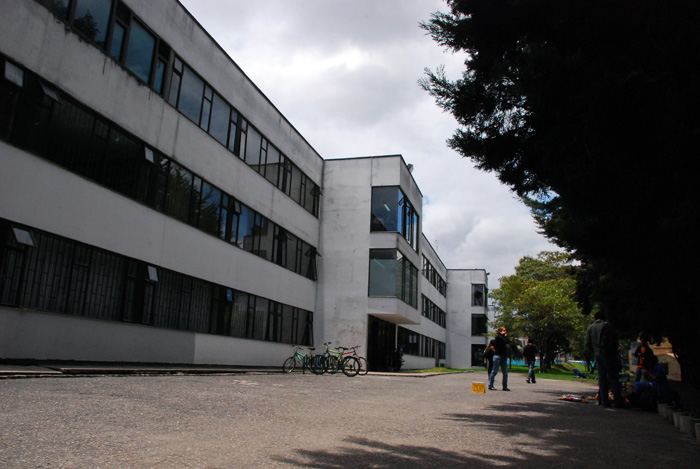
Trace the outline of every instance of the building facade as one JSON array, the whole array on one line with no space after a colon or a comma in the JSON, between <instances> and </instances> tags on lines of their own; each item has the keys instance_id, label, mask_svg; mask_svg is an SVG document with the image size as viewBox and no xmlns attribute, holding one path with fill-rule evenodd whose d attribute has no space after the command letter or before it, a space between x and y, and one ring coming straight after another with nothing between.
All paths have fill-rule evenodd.
<instances>
[{"instance_id":1,"label":"building facade","mask_svg":"<svg viewBox=\"0 0 700 469\"><path fill-rule=\"evenodd\" d=\"M483 349L487 290L485 270L452 271L446 268L422 233L422 195L401 155L330 160L321 157L177 0L150 2L131 0L0 0L0 66L0 342L0 360L63 360L276 366L290 353L290 344L320 346L324 343L365 346L371 368L382 368L393 350L402 349L407 368L445 364L456 367L477 366L474 350Z\"/></svg>"}]
</instances>

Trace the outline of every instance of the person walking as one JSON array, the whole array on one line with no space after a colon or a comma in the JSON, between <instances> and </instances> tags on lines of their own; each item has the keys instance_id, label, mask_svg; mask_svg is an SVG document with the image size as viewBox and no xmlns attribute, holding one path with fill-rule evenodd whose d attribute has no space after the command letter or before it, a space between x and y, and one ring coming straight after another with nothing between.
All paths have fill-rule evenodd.
<instances>
[{"instance_id":1,"label":"person walking","mask_svg":"<svg viewBox=\"0 0 700 469\"><path fill-rule=\"evenodd\" d=\"M536 383L534 372L534 367L536 362L536 358L538 351L538 349L534 342L533 338L528 338L528 343L524 348L523 352L528 369L528 373L527 377L526 382L534 384Z\"/></svg>"},{"instance_id":2,"label":"person walking","mask_svg":"<svg viewBox=\"0 0 700 469\"><path fill-rule=\"evenodd\" d=\"M494 365L490 376L488 389L493 391L497 390L494 386L494 381L500 367L502 371L502 387L503 391L510 391L507 385L508 380L507 359L507 348L509 341L507 334L507 329L504 327L499 327L494 342L495 353L494 358Z\"/></svg>"}]
</instances>

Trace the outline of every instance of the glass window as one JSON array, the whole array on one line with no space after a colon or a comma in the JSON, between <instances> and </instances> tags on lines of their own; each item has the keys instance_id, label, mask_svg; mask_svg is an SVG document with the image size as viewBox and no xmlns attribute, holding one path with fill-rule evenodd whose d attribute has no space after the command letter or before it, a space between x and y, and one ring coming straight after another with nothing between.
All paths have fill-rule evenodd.
<instances>
[{"instance_id":1,"label":"glass window","mask_svg":"<svg viewBox=\"0 0 700 469\"><path fill-rule=\"evenodd\" d=\"M104 49L105 45L106 36L111 10L112 0L79 0L75 8L75 14L73 22L73 26L90 39Z\"/></svg>"},{"instance_id":2,"label":"glass window","mask_svg":"<svg viewBox=\"0 0 700 469\"><path fill-rule=\"evenodd\" d=\"M260 156L262 137L256 129L249 125L247 133L247 142L244 157L244 161L249 165L255 168L260 164Z\"/></svg>"},{"instance_id":3,"label":"glass window","mask_svg":"<svg viewBox=\"0 0 700 469\"><path fill-rule=\"evenodd\" d=\"M68 9L69 0L53 0L48 2L48 6L54 10L62 19L67 19L69 8Z\"/></svg>"},{"instance_id":4,"label":"glass window","mask_svg":"<svg viewBox=\"0 0 700 469\"><path fill-rule=\"evenodd\" d=\"M282 308L282 313L281 336L280 341L284 343L293 343L293 328L294 312L294 308L288 305L284 305Z\"/></svg>"},{"instance_id":5,"label":"glass window","mask_svg":"<svg viewBox=\"0 0 700 469\"><path fill-rule=\"evenodd\" d=\"M214 93L211 114L211 121L209 129L209 134L222 144L227 146L227 141L230 122L231 107L218 94Z\"/></svg>"},{"instance_id":6,"label":"glass window","mask_svg":"<svg viewBox=\"0 0 700 469\"><path fill-rule=\"evenodd\" d=\"M371 231L397 231L398 213L398 205L397 188L393 186L386 187L372 187L371 218Z\"/></svg>"},{"instance_id":7,"label":"glass window","mask_svg":"<svg viewBox=\"0 0 700 469\"><path fill-rule=\"evenodd\" d=\"M32 235L30 231L25 229L13 226L12 229L15 239L17 243L33 247L36 247L36 244Z\"/></svg>"},{"instance_id":8,"label":"glass window","mask_svg":"<svg viewBox=\"0 0 700 469\"><path fill-rule=\"evenodd\" d=\"M267 158L265 173L264 172L265 176L270 182L276 186L278 185L278 178L280 162L280 154L278 150L272 145L268 145Z\"/></svg>"},{"instance_id":9,"label":"glass window","mask_svg":"<svg viewBox=\"0 0 700 469\"><path fill-rule=\"evenodd\" d=\"M153 88L157 93L162 94L163 90L164 77L166 68L166 62L161 59L157 60L156 68L153 85Z\"/></svg>"},{"instance_id":10,"label":"glass window","mask_svg":"<svg viewBox=\"0 0 700 469\"><path fill-rule=\"evenodd\" d=\"M236 245L245 250L250 251L252 247L252 230L254 219L253 211L246 206L242 205L240 214L237 215L238 227L236 235Z\"/></svg>"},{"instance_id":11,"label":"glass window","mask_svg":"<svg viewBox=\"0 0 700 469\"><path fill-rule=\"evenodd\" d=\"M205 85L204 96L204 100L203 102L200 122L200 126L205 132L209 132L209 120L212 104L212 100L213 90L209 86Z\"/></svg>"},{"instance_id":12,"label":"glass window","mask_svg":"<svg viewBox=\"0 0 700 469\"><path fill-rule=\"evenodd\" d=\"M370 253L369 296L395 297L397 291L396 284L397 274L399 270L397 267L397 251L392 249L372 249Z\"/></svg>"},{"instance_id":13,"label":"glass window","mask_svg":"<svg viewBox=\"0 0 700 469\"><path fill-rule=\"evenodd\" d=\"M124 26L119 23L115 23L114 26L110 51L110 56L116 60L121 61L122 52L125 34L126 31Z\"/></svg>"},{"instance_id":14,"label":"glass window","mask_svg":"<svg viewBox=\"0 0 700 469\"><path fill-rule=\"evenodd\" d=\"M472 287L472 306L485 306L486 288L484 284L473 284Z\"/></svg>"},{"instance_id":15,"label":"glass window","mask_svg":"<svg viewBox=\"0 0 700 469\"><path fill-rule=\"evenodd\" d=\"M192 186L193 174L177 164L171 161L169 166L169 170L167 184L167 191L165 201L165 213L183 222L188 223L188 215Z\"/></svg>"},{"instance_id":16,"label":"glass window","mask_svg":"<svg viewBox=\"0 0 700 469\"><path fill-rule=\"evenodd\" d=\"M309 213L316 214L317 201L318 193L318 186L309 179L307 177L306 187L305 202L304 207Z\"/></svg>"},{"instance_id":17,"label":"glass window","mask_svg":"<svg viewBox=\"0 0 700 469\"><path fill-rule=\"evenodd\" d=\"M20 87L23 87L24 83L24 72L22 69L7 61L5 61L5 68L4 75L7 80L15 84Z\"/></svg>"},{"instance_id":18,"label":"glass window","mask_svg":"<svg viewBox=\"0 0 700 469\"><path fill-rule=\"evenodd\" d=\"M289 193L288 193L295 202L300 203L301 199L301 194L302 180L301 182L302 173L299 168L295 165L290 163L291 169L291 182L288 182Z\"/></svg>"},{"instance_id":19,"label":"glass window","mask_svg":"<svg viewBox=\"0 0 700 469\"><path fill-rule=\"evenodd\" d=\"M148 84L149 82L154 55L156 41L155 37L148 32L138 22L133 21L130 29L128 46L125 59L125 66L142 80Z\"/></svg>"},{"instance_id":20,"label":"glass window","mask_svg":"<svg viewBox=\"0 0 700 469\"><path fill-rule=\"evenodd\" d=\"M181 88L178 104L178 109L187 117L197 124L199 124L204 90L204 82L188 67L184 65Z\"/></svg>"},{"instance_id":21,"label":"glass window","mask_svg":"<svg viewBox=\"0 0 700 469\"><path fill-rule=\"evenodd\" d=\"M487 318L486 314L473 314L471 322L471 336L483 335L488 332L487 327Z\"/></svg>"},{"instance_id":22,"label":"glass window","mask_svg":"<svg viewBox=\"0 0 700 469\"><path fill-rule=\"evenodd\" d=\"M237 292L234 298L232 327L231 336L243 338L246 337L248 304L248 297L249 295L243 292Z\"/></svg>"},{"instance_id":23,"label":"glass window","mask_svg":"<svg viewBox=\"0 0 700 469\"><path fill-rule=\"evenodd\" d=\"M237 155L239 154L239 150L236 144L238 114L235 110L231 109L231 113L229 127L229 133L227 149Z\"/></svg>"},{"instance_id":24,"label":"glass window","mask_svg":"<svg viewBox=\"0 0 700 469\"><path fill-rule=\"evenodd\" d=\"M171 77L170 89L169 94L168 101L173 107L178 107L178 103L180 91L180 87L182 79L183 67L183 63L176 57L174 60Z\"/></svg>"},{"instance_id":25,"label":"glass window","mask_svg":"<svg viewBox=\"0 0 700 469\"><path fill-rule=\"evenodd\" d=\"M221 203L221 191L205 181L203 183L202 192L200 213L199 228L207 233L218 236L219 230L219 215Z\"/></svg>"}]
</instances>

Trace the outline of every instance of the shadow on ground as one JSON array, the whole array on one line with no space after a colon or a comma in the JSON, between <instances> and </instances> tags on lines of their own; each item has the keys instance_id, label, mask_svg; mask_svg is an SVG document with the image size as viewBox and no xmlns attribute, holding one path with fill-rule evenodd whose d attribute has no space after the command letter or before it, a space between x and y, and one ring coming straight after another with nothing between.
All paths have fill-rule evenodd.
<instances>
[{"instance_id":1,"label":"shadow on ground","mask_svg":"<svg viewBox=\"0 0 700 469\"><path fill-rule=\"evenodd\" d=\"M472 413L457 413L438 415L434 418L457 425L457 432L463 435L462 451L453 451L427 445L391 444L367 438L347 437L340 446L321 451L299 450L296 457L279 457L275 460L299 467L331 468L352 467L392 468L461 467L498 467L541 468L545 467L588 468L598 464L604 467L633 467L696 468L700 457L700 448L692 444L689 439L681 437L672 425L668 425L657 415L630 409L619 410L602 408L594 403L582 403L560 400L561 393L549 391L534 391L542 394L542 402L533 404L491 404Z\"/></svg>"}]
</instances>

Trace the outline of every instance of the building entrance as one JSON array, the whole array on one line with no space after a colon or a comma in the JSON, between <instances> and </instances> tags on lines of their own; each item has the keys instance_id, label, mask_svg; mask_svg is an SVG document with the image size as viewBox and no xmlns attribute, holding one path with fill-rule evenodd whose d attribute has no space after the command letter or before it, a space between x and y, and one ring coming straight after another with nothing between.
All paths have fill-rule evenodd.
<instances>
[{"instance_id":1,"label":"building entrance","mask_svg":"<svg viewBox=\"0 0 700 469\"><path fill-rule=\"evenodd\" d=\"M370 371L383 371L392 370L392 356L396 346L396 325L370 315L368 319L368 341L367 358Z\"/></svg>"}]
</instances>

